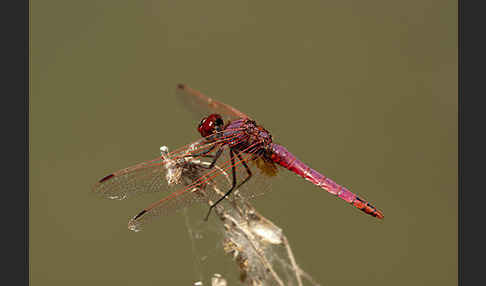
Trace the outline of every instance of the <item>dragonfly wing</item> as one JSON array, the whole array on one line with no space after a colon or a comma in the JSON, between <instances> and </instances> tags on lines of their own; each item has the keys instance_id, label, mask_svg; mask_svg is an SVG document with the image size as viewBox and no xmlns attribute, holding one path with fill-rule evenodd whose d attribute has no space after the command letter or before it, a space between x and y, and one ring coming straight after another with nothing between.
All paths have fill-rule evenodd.
<instances>
[{"instance_id":1,"label":"dragonfly wing","mask_svg":"<svg viewBox=\"0 0 486 286\"><path fill-rule=\"evenodd\" d=\"M158 159L142 163L136 165L113 173L103 178L96 183L93 188L94 192L106 198L121 200L143 193L150 193L168 189L168 184L165 175L166 171L164 159Z\"/></svg>"},{"instance_id":2,"label":"dragonfly wing","mask_svg":"<svg viewBox=\"0 0 486 286\"><path fill-rule=\"evenodd\" d=\"M217 169L205 169L198 158L193 161L186 162L181 168L181 183L183 187L149 206L142 211L129 221L128 229L135 231L139 231L143 229L145 225L153 219L162 215L166 215L192 205L197 202L213 202L222 196L218 188L224 188L220 185L215 184L214 178L222 176ZM224 189L229 185L226 182ZM208 162L205 166L208 166Z\"/></svg>"},{"instance_id":3,"label":"dragonfly wing","mask_svg":"<svg viewBox=\"0 0 486 286\"><path fill-rule=\"evenodd\" d=\"M177 87L177 97L183 104L187 108L193 113L200 119L212 113L217 113L231 120L243 118L251 118L242 112L231 106L208 97L202 93L198 91L191 88L184 84L179 84Z\"/></svg>"},{"instance_id":4,"label":"dragonfly wing","mask_svg":"<svg viewBox=\"0 0 486 286\"><path fill-rule=\"evenodd\" d=\"M146 224L156 217L168 214L189 206L196 202L214 203L222 197L231 189L233 180L233 168L236 176L236 185L240 186L230 197L237 193L243 198L248 199L254 198L265 193L269 190L269 177L275 176L277 172L277 167L269 162L264 163L262 157L259 157L253 153L244 153L234 156L232 161L230 155L229 148L223 147L225 149L218 162L210 169L206 169L195 163L188 163L184 166L184 170L182 175L184 187L149 206L136 215L129 223L129 229L136 231L143 229ZM251 175L248 181L245 181L249 175L248 169ZM244 181L244 185L240 185Z\"/></svg>"},{"instance_id":5,"label":"dragonfly wing","mask_svg":"<svg viewBox=\"0 0 486 286\"><path fill-rule=\"evenodd\" d=\"M168 189L170 185L177 184L181 182L174 173L168 174L168 170L177 170L168 168L167 164L174 161L168 161L161 157L156 158L156 159L140 163L135 165L118 171L108 175L103 178L96 183L93 188L93 192L109 199L113 199L122 200L139 194L156 192ZM193 143L178 149L170 153L172 159L180 158L182 156L205 151L211 148L219 142L207 142L203 139L199 139Z\"/></svg>"},{"instance_id":6,"label":"dragonfly wing","mask_svg":"<svg viewBox=\"0 0 486 286\"><path fill-rule=\"evenodd\" d=\"M191 187L188 187L170 194L166 197L143 210L129 221L128 228L133 231L138 231L143 229L145 225L157 217L170 214L192 205L197 202L205 202L214 201L216 198L214 192L205 190L202 186L195 186Z\"/></svg>"}]
</instances>

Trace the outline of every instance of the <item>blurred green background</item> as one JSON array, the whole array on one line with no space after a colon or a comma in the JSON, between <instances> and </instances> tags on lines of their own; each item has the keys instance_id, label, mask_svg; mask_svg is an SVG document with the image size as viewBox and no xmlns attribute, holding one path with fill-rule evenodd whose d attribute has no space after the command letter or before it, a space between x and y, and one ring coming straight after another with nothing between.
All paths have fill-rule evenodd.
<instances>
[{"instance_id":1,"label":"blurred green background","mask_svg":"<svg viewBox=\"0 0 486 286\"><path fill-rule=\"evenodd\" d=\"M184 216L179 214L157 219L144 232L134 233L127 229L127 220L160 195L120 202L104 200L89 193L96 180L111 172L157 156L161 144L174 149L198 138L197 123L177 102L174 91L177 83L182 82L247 113L272 132L275 141L283 144L303 161L367 199L386 214L383 222L367 216L294 175L274 182L273 191L254 202L259 211L283 228L293 247L298 264L323 285L457 285L457 1L434 0L390 1L291 1L283 2L240 1L64 1L31 1L30 194L30 263L31 285L187 285L200 278L192 263L198 256L192 251ZM236 268L228 255L214 260L216 273ZM212 240L208 256L222 253L219 240ZM204 216L206 207L193 208Z\"/></svg>"}]
</instances>

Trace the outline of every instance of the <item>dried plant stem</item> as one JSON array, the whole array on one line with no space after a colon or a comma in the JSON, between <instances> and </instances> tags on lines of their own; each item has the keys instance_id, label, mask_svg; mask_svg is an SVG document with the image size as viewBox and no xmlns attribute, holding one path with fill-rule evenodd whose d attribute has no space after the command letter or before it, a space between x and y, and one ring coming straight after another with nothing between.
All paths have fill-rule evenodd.
<instances>
[{"instance_id":1,"label":"dried plant stem","mask_svg":"<svg viewBox=\"0 0 486 286\"><path fill-rule=\"evenodd\" d=\"M239 190L235 190L229 197L217 205L214 209L223 226L223 248L225 252L231 254L237 263L240 271L240 281L253 286L275 284L280 286L287 285L293 285L304 286L302 276L313 285L320 285L299 267L287 239L280 228L257 212L252 205L239 194ZM176 159L168 158L168 148L161 148L163 159L170 161L166 164L168 182L195 182L209 164L196 158L181 156ZM200 190L195 191L195 195L206 197L206 201L211 207L214 203L214 198L220 198L225 194L215 182L209 181L205 184L196 187ZM231 182L229 174L223 169L215 165L218 172L224 176L229 183ZM196 248L189 222L186 221L194 253ZM283 245L286 255L282 256L279 252ZM225 281L220 275L214 281ZM277 269L278 264L273 263L280 260L281 269ZM287 280L282 279L281 274L286 274Z\"/></svg>"},{"instance_id":2,"label":"dried plant stem","mask_svg":"<svg viewBox=\"0 0 486 286\"><path fill-rule=\"evenodd\" d=\"M242 227L238 221L237 221L231 216L226 213L222 212L220 215L221 220L225 223L229 220L237 232L238 231L244 234L253 249L258 255L262 264L268 269L272 276L278 284L283 286L284 284L282 280L279 276L275 271L270 263L265 256L259 245L257 245L255 236L244 227Z\"/></svg>"},{"instance_id":3,"label":"dried plant stem","mask_svg":"<svg viewBox=\"0 0 486 286\"><path fill-rule=\"evenodd\" d=\"M284 235L283 237L283 244L285 245L287 252L287 254L291 262L293 269L297 275L296 276L298 283L299 286L301 286L303 285L301 277L300 278L301 271L296 262L292 251L287 239Z\"/></svg>"}]
</instances>

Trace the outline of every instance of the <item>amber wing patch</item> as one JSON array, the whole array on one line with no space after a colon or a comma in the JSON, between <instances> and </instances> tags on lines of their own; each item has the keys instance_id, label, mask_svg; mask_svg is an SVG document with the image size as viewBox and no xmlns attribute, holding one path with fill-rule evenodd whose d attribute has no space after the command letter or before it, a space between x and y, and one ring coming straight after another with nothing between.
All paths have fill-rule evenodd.
<instances>
[{"instance_id":1,"label":"amber wing patch","mask_svg":"<svg viewBox=\"0 0 486 286\"><path fill-rule=\"evenodd\" d=\"M254 163L258 169L260 169L262 173L266 175L271 177L276 176L278 171L277 167L273 161L266 160L262 157L258 157L254 160L253 161Z\"/></svg>"}]
</instances>

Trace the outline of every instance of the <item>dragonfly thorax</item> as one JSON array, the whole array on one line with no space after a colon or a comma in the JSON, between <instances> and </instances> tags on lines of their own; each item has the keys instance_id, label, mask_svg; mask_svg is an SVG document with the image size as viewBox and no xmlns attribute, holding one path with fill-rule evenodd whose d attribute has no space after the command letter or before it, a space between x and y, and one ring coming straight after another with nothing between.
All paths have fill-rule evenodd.
<instances>
[{"instance_id":1,"label":"dragonfly thorax","mask_svg":"<svg viewBox=\"0 0 486 286\"><path fill-rule=\"evenodd\" d=\"M258 125L253 121L252 128L250 128L250 140L254 142L259 142L264 149L268 149L269 148L271 143L272 143L272 137L270 133L264 128L262 126Z\"/></svg>"},{"instance_id":2,"label":"dragonfly thorax","mask_svg":"<svg viewBox=\"0 0 486 286\"><path fill-rule=\"evenodd\" d=\"M230 122L225 128L224 136L232 139L227 141L227 144L236 150L238 150L247 153L255 152L260 155L266 152L271 149L272 137L270 133L265 129L261 126L257 124L254 120L246 119L241 119Z\"/></svg>"}]
</instances>

